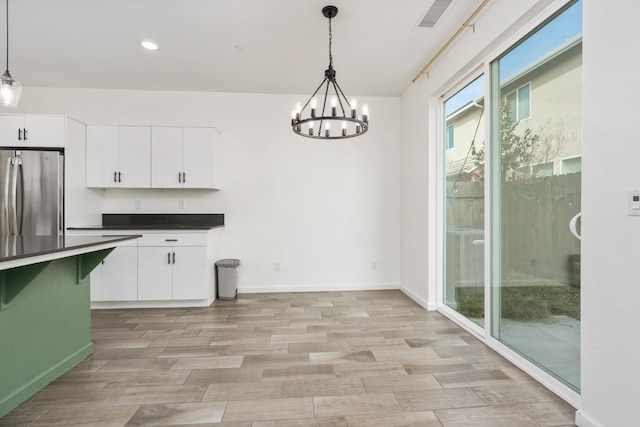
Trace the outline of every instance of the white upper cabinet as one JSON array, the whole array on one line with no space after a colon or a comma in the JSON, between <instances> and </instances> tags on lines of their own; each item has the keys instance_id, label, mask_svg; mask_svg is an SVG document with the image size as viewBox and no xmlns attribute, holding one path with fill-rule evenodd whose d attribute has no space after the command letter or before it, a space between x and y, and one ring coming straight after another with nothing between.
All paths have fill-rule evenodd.
<instances>
[{"instance_id":1,"label":"white upper cabinet","mask_svg":"<svg viewBox=\"0 0 640 427\"><path fill-rule=\"evenodd\" d=\"M29 115L0 115L0 146L11 146L16 147L20 146L31 147L48 147L63 148L65 145L65 116Z\"/></svg>"},{"instance_id":2,"label":"white upper cabinet","mask_svg":"<svg viewBox=\"0 0 640 427\"><path fill-rule=\"evenodd\" d=\"M136 126L119 126L119 133L118 155L119 163L118 179L120 188L149 188L151 185L151 169L149 161L151 150L151 140L150 127Z\"/></svg>"},{"instance_id":3,"label":"white upper cabinet","mask_svg":"<svg viewBox=\"0 0 640 427\"><path fill-rule=\"evenodd\" d=\"M210 128L153 127L152 132L152 188L173 188L212 189L217 188L214 172L215 146L215 130Z\"/></svg>"},{"instance_id":4,"label":"white upper cabinet","mask_svg":"<svg viewBox=\"0 0 640 427\"><path fill-rule=\"evenodd\" d=\"M183 171L182 162L183 130L181 127L152 127L152 146L151 155L152 175L151 182L153 188L182 188L182 175Z\"/></svg>"},{"instance_id":5,"label":"white upper cabinet","mask_svg":"<svg viewBox=\"0 0 640 427\"><path fill-rule=\"evenodd\" d=\"M151 174L149 158L151 153L150 132L150 127L138 126L114 126L88 125L87 130L87 187L110 188L150 188Z\"/></svg>"},{"instance_id":6,"label":"white upper cabinet","mask_svg":"<svg viewBox=\"0 0 640 427\"><path fill-rule=\"evenodd\" d=\"M183 148L182 152L183 164L183 186L186 188L218 188L218 183L215 182L215 169L214 162L217 166L219 159L216 159L215 144L215 130L212 128L183 128Z\"/></svg>"}]
</instances>

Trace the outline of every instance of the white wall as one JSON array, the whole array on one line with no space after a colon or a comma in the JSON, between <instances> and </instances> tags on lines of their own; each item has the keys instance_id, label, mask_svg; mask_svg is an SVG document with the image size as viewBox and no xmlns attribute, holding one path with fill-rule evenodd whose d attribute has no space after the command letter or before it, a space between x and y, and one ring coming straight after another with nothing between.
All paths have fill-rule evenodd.
<instances>
[{"instance_id":1,"label":"white wall","mask_svg":"<svg viewBox=\"0 0 640 427\"><path fill-rule=\"evenodd\" d=\"M123 124L179 126L213 126L220 130L223 145L225 174L221 191L171 190L83 190L77 182L68 183L75 188L69 209L80 209L86 201L95 202L97 193L104 212L208 212L225 214L223 257L240 258L243 264L239 285L239 292L260 291L398 288L400 280L399 251L400 238L399 177L400 98L382 97L358 98L359 104L369 103L371 126L368 133L360 137L337 142L320 142L295 135L290 128L291 111L296 102L304 101L306 96L180 92L29 88L24 89L19 109L1 112L47 114L65 114L89 124ZM89 225L95 221L95 215L68 212L68 226ZM82 166L76 162L83 157L77 150L69 159L74 161L70 175L80 180ZM141 200L142 210L134 210L135 199ZM178 210L178 199L185 200L185 210ZM280 272L273 271L275 262L280 263Z\"/></svg>"},{"instance_id":2,"label":"white wall","mask_svg":"<svg viewBox=\"0 0 640 427\"><path fill-rule=\"evenodd\" d=\"M640 395L640 341L640 315L639 311L640 283L637 272L640 256L640 217L627 217L627 191L640 189L640 174L638 167L640 148L638 141L640 106L638 99L640 84L640 59L631 53L637 51L637 18L640 14L640 3L633 0L617 1L615 7L606 2L584 1L583 98L584 130L583 157L582 324L582 409L579 414L580 426L624 426L639 425L638 402Z\"/></svg>"}]
</instances>

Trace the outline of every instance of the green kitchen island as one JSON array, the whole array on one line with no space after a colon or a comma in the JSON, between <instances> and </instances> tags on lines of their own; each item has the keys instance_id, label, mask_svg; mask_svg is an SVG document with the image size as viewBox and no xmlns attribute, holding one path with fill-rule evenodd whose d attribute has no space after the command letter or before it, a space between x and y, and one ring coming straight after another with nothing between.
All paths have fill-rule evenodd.
<instances>
[{"instance_id":1,"label":"green kitchen island","mask_svg":"<svg viewBox=\"0 0 640 427\"><path fill-rule=\"evenodd\" d=\"M0 236L0 418L92 353L89 283L89 273L116 247L139 236Z\"/></svg>"}]
</instances>

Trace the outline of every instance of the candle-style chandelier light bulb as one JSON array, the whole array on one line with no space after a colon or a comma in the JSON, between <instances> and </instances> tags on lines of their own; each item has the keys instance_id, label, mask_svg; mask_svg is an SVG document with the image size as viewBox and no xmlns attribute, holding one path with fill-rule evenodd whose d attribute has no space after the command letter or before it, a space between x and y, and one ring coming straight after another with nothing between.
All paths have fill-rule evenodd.
<instances>
[{"instance_id":1,"label":"candle-style chandelier light bulb","mask_svg":"<svg viewBox=\"0 0 640 427\"><path fill-rule=\"evenodd\" d=\"M328 18L329 26L329 65L324 74L324 79L301 109L299 103L293 114L291 123L293 131L302 136L319 139L340 139L358 136L367 132L369 126L368 111L363 105L362 117L358 117L357 105L354 98L350 103L336 80L336 72L333 67L332 46L332 34L331 25L332 19L337 15L338 9L334 6L325 6L322 10L323 15ZM333 122L341 121L335 125L337 129L340 125L341 132L335 132L332 137L329 124ZM320 110L319 114L315 97L324 86L324 95L319 102Z\"/></svg>"}]
</instances>

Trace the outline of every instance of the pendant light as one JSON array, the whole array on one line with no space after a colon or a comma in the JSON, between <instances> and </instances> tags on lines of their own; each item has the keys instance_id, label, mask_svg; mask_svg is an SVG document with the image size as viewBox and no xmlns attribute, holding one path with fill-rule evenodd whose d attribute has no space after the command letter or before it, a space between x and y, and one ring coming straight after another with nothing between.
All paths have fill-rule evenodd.
<instances>
[{"instance_id":1,"label":"pendant light","mask_svg":"<svg viewBox=\"0 0 640 427\"><path fill-rule=\"evenodd\" d=\"M8 0L6 0L6 70L0 77L0 104L7 107L17 107L18 102L22 91L22 85L12 77L9 71L9 23Z\"/></svg>"},{"instance_id":2,"label":"pendant light","mask_svg":"<svg viewBox=\"0 0 640 427\"><path fill-rule=\"evenodd\" d=\"M333 66L333 59L331 50L332 44L332 37L331 20L339 13L336 6L325 6L322 10L323 15L328 18L329 26L329 67L324 73L324 79L302 108L299 103L292 114L291 124L294 132L299 135L311 138L322 139L343 139L358 136L367 132L369 125L368 110L365 104L362 109L362 115L358 116L356 100L349 101L336 81L336 72ZM322 109L318 116L318 103L314 97L325 86L324 93L320 105ZM307 107L310 107L307 114Z\"/></svg>"}]
</instances>

